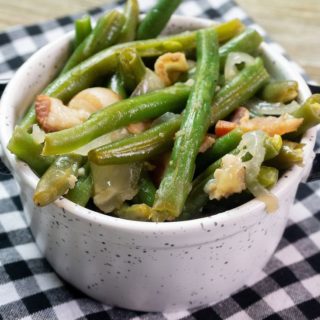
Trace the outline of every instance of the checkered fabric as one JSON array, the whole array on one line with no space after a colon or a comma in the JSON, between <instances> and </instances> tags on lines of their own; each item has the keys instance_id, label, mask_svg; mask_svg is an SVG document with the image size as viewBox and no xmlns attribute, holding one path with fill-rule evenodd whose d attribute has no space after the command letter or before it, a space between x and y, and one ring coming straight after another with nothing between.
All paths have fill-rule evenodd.
<instances>
[{"instance_id":1,"label":"checkered fabric","mask_svg":"<svg viewBox=\"0 0 320 320\"><path fill-rule=\"evenodd\" d=\"M320 212L319 208L320 198L320 182L300 184L295 205L292 209L287 227L277 250L265 268L244 288L227 299L213 305L206 306L196 310L185 310L174 313L141 313L106 306L91 299L61 280L55 273L38 249L22 215L22 208L17 185L4 165L0 161L0 318L7 320L26 319L120 319L170 320L185 319L240 319L320 319ZM72 22L81 15L74 15L31 26L12 28L0 34L0 78L10 78L14 72L32 53L45 44L72 29ZM254 25L261 33L266 34L231 0L212 0L190 1L185 0L179 10L179 14L208 17L218 20L224 20L239 17L247 24ZM122 4L123 2L89 10L89 14L96 17L110 7ZM147 10L155 1L140 1L143 10ZM278 45L271 43L274 48L284 53Z\"/></svg>"}]
</instances>

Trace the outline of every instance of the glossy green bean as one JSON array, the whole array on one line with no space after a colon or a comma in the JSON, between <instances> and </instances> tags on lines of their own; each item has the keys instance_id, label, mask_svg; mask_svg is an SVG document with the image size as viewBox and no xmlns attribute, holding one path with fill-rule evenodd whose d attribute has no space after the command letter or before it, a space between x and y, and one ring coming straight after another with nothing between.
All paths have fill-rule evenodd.
<instances>
[{"instance_id":1,"label":"glossy green bean","mask_svg":"<svg viewBox=\"0 0 320 320\"><path fill-rule=\"evenodd\" d=\"M197 160L197 171L202 170L212 163L226 154L230 152L237 147L241 140L243 133L241 129L237 128L216 140L211 148L210 148L204 153L198 155Z\"/></svg>"},{"instance_id":2,"label":"glossy green bean","mask_svg":"<svg viewBox=\"0 0 320 320\"><path fill-rule=\"evenodd\" d=\"M211 125L215 124L217 121L225 118L232 113L235 109L255 95L258 90L264 85L269 78L269 75L264 67L263 62L260 58L256 58L253 64L244 68L236 77L229 82L218 92L213 104L211 118Z\"/></svg>"},{"instance_id":3,"label":"glossy green bean","mask_svg":"<svg viewBox=\"0 0 320 320\"><path fill-rule=\"evenodd\" d=\"M279 174L279 170L273 167L265 166L261 166L259 173L257 177L259 183L264 187L269 189L273 187L278 181Z\"/></svg>"},{"instance_id":4,"label":"glossy green bean","mask_svg":"<svg viewBox=\"0 0 320 320\"><path fill-rule=\"evenodd\" d=\"M304 119L302 125L300 125L297 131L289 134L288 137L292 138L294 137L298 137L304 134L307 130L316 125L320 123L320 94L314 94L305 101L300 108L291 114L293 116L296 118L302 118Z\"/></svg>"},{"instance_id":5,"label":"glossy green bean","mask_svg":"<svg viewBox=\"0 0 320 320\"><path fill-rule=\"evenodd\" d=\"M273 103L286 103L290 102L295 99L298 95L298 83L295 81L284 80L280 80L278 81L273 81L267 84L263 89L261 94L261 98L266 101Z\"/></svg>"},{"instance_id":6,"label":"glossy green bean","mask_svg":"<svg viewBox=\"0 0 320 320\"><path fill-rule=\"evenodd\" d=\"M98 21L96 26L91 33L77 48L68 60L63 69L61 73L65 73L73 68L83 61L100 51L109 47L115 43L120 33L125 21L124 16L119 12L114 10L101 17Z\"/></svg>"},{"instance_id":7,"label":"glossy green bean","mask_svg":"<svg viewBox=\"0 0 320 320\"><path fill-rule=\"evenodd\" d=\"M268 160L275 158L280 152L283 145L283 141L281 136L279 135L273 135L275 136L271 136L266 139L264 145L266 151L265 156L265 161Z\"/></svg>"},{"instance_id":8,"label":"glossy green bean","mask_svg":"<svg viewBox=\"0 0 320 320\"><path fill-rule=\"evenodd\" d=\"M173 138L181 123L181 117L178 116L166 122L160 124L150 129L139 134L122 139L90 151L88 155L89 160L97 165L120 164L146 160L169 149L173 143Z\"/></svg>"},{"instance_id":9,"label":"glossy green bean","mask_svg":"<svg viewBox=\"0 0 320 320\"><path fill-rule=\"evenodd\" d=\"M61 75L44 90L44 94L61 99L66 103L76 94L82 90L92 86L99 77L114 73L116 70L118 62L118 55L120 50L127 47L131 47L136 49L140 57L155 57L163 54L167 52L186 51L195 49L195 38L196 32L193 31L156 39L137 41L121 44L105 49L84 61L69 71ZM216 31L218 36L219 42L225 41L231 38L236 34L244 27L239 19L234 19L224 23L210 27ZM27 130L36 122L34 106L32 105L27 112L20 123L19 126Z\"/></svg>"},{"instance_id":10,"label":"glossy green bean","mask_svg":"<svg viewBox=\"0 0 320 320\"><path fill-rule=\"evenodd\" d=\"M123 80L124 86L127 91L131 93L133 91L143 78L146 72L146 68L141 58L137 53L137 51L133 48L126 48L121 50L119 54L119 74Z\"/></svg>"},{"instance_id":11,"label":"glossy green bean","mask_svg":"<svg viewBox=\"0 0 320 320\"><path fill-rule=\"evenodd\" d=\"M269 160L274 158L279 155L279 154L282 149L283 140L282 140L281 136L277 135L276 135L272 137L268 136L268 138L264 141L265 153L265 160ZM225 154L221 153L221 158L217 160L208 167L198 176L196 178L193 182L193 186L196 186L200 181L208 179L208 177L212 175L216 169L216 166L220 167L221 163L220 162L222 157L228 153L236 155L236 154L240 151L236 148L231 151L225 153ZM245 157L243 159L244 161L249 160L247 159L249 158Z\"/></svg>"},{"instance_id":12,"label":"glossy green bean","mask_svg":"<svg viewBox=\"0 0 320 320\"><path fill-rule=\"evenodd\" d=\"M116 72L116 73L112 75L107 84L107 87L116 93L122 98L125 99L127 96L126 90L125 89L123 80L118 72Z\"/></svg>"},{"instance_id":13,"label":"glossy green bean","mask_svg":"<svg viewBox=\"0 0 320 320\"><path fill-rule=\"evenodd\" d=\"M227 57L229 53L234 52L243 52L252 55L256 53L259 47L263 40L261 36L257 31L253 29L248 28L236 36L220 47L219 51L220 57L220 69L223 70L225 63Z\"/></svg>"},{"instance_id":14,"label":"glossy green bean","mask_svg":"<svg viewBox=\"0 0 320 320\"><path fill-rule=\"evenodd\" d=\"M74 43L76 49L92 31L91 20L90 16L86 15L81 18L77 19L75 22L75 38Z\"/></svg>"},{"instance_id":15,"label":"glossy green bean","mask_svg":"<svg viewBox=\"0 0 320 320\"><path fill-rule=\"evenodd\" d=\"M182 210L185 201L191 188L191 183L195 168L195 160L205 134L210 124L210 115L211 105L219 75L219 63L218 44L216 34L213 30L202 30L197 33L197 70L195 79L195 83L190 94L185 111L182 116L181 128L177 134L171 156L170 162L157 192L154 204L152 208L152 221L158 221L173 220L179 216Z\"/></svg>"},{"instance_id":16,"label":"glossy green bean","mask_svg":"<svg viewBox=\"0 0 320 320\"><path fill-rule=\"evenodd\" d=\"M150 177L147 172L143 172L141 176L139 182L139 190L137 194L133 200L137 203L143 203L151 207L153 205L155 197L156 189Z\"/></svg>"},{"instance_id":17,"label":"glossy green bean","mask_svg":"<svg viewBox=\"0 0 320 320\"><path fill-rule=\"evenodd\" d=\"M159 35L166 25L174 11L175 11L182 1L183 0L158 0L154 7L149 10L143 19L140 23L137 32L137 39L141 40L153 38L157 37Z\"/></svg>"},{"instance_id":18,"label":"glossy green bean","mask_svg":"<svg viewBox=\"0 0 320 320\"><path fill-rule=\"evenodd\" d=\"M302 165L303 161L303 144L298 143L286 140L283 140L283 143L280 151L278 155L272 159L268 161L267 160L267 165L273 166L281 170L286 170L290 168L294 165Z\"/></svg>"},{"instance_id":19,"label":"glossy green bean","mask_svg":"<svg viewBox=\"0 0 320 320\"><path fill-rule=\"evenodd\" d=\"M43 151L43 155L51 155L68 153L82 146L101 135L129 124L154 118L159 116L168 111L174 112L182 110L188 98L190 91L190 87L185 85L177 85L143 95L121 101L98 111L82 124L66 130L46 134L45 142Z\"/></svg>"},{"instance_id":20,"label":"glossy green bean","mask_svg":"<svg viewBox=\"0 0 320 320\"><path fill-rule=\"evenodd\" d=\"M81 206L85 207L90 199L92 195L93 189L93 181L92 177L89 163L88 162L82 167L84 170L84 174L80 176L81 175L78 176L77 181L74 188L69 190L65 197L71 201Z\"/></svg>"},{"instance_id":21,"label":"glossy green bean","mask_svg":"<svg viewBox=\"0 0 320 320\"><path fill-rule=\"evenodd\" d=\"M82 157L76 155L59 156L56 159L40 179L37 185L34 195L33 199L34 203L38 206L44 206L49 204L57 199L61 196L65 194L75 181L72 181L76 178L78 169L82 162Z\"/></svg>"},{"instance_id":22,"label":"glossy green bean","mask_svg":"<svg viewBox=\"0 0 320 320\"><path fill-rule=\"evenodd\" d=\"M139 5L137 0L127 0L126 3L124 10L125 22L123 27L117 40L118 44L119 43L127 42L135 40L136 36L136 30L138 25L139 19Z\"/></svg>"},{"instance_id":23,"label":"glossy green bean","mask_svg":"<svg viewBox=\"0 0 320 320\"><path fill-rule=\"evenodd\" d=\"M204 206L209 200L208 195L204 192L204 188L208 181L214 178L214 174L217 169L221 167L222 161L222 157L213 163L193 181L192 185L192 189L187 199L185 206L183 210L182 219L188 219L197 214L201 211ZM266 150L265 158L269 158L272 153L275 157L275 150L278 149L278 154L280 153L279 142L278 138L269 137L264 141L264 146ZM237 148L228 153L234 155L238 154L239 150ZM246 155L242 160L244 161L249 160L250 155ZM282 146L282 139L281 144Z\"/></svg>"},{"instance_id":24,"label":"glossy green bean","mask_svg":"<svg viewBox=\"0 0 320 320\"><path fill-rule=\"evenodd\" d=\"M28 164L32 170L34 170L37 174L41 176L47 169L51 165L55 158L51 156L47 157L41 155L42 149L42 145L35 142L31 134L28 133L24 130L18 127L15 130L13 135L7 147L9 151L16 155L18 158Z\"/></svg>"},{"instance_id":25,"label":"glossy green bean","mask_svg":"<svg viewBox=\"0 0 320 320\"><path fill-rule=\"evenodd\" d=\"M149 221L150 212L150 208L148 205L144 204L136 204L129 206L125 205L123 206L119 209L114 212L116 216L117 216L123 219L133 220L140 221Z\"/></svg>"},{"instance_id":26,"label":"glossy green bean","mask_svg":"<svg viewBox=\"0 0 320 320\"><path fill-rule=\"evenodd\" d=\"M179 220L187 220L197 218L201 216L201 212L203 208L209 200L208 194L204 192L204 188L207 183L214 175L215 170L219 169L221 165L221 159L219 159L211 166L212 174L205 179L199 181L199 183L194 186L186 201L184 208ZM264 166L261 166L258 176L258 180L261 185L266 188L270 188L276 184L278 180L278 171L276 168Z\"/></svg>"}]
</instances>

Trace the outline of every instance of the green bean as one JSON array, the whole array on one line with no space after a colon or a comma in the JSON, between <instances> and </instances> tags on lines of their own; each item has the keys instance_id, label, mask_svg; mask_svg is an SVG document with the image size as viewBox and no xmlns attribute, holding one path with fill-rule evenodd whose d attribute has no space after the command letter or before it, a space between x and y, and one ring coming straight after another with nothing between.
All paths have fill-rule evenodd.
<instances>
[{"instance_id":1,"label":"green bean","mask_svg":"<svg viewBox=\"0 0 320 320\"><path fill-rule=\"evenodd\" d=\"M203 190L206 184L213 176L216 169L220 168L221 164L221 159L224 155L228 153L236 155L239 151L235 149L230 152L225 153L221 152L221 158L217 160L211 165L199 176L194 180L192 190L188 197L182 213L178 218L178 220L184 220L197 217L200 213L202 208L208 201L208 195ZM139 220L147 221L151 216L151 208L149 208L145 205L134 205L125 209L122 214L128 218L131 217L139 217ZM273 137L268 137L264 144L266 151L265 159L270 159L272 155L276 157L276 151L277 149L279 154L282 142L280 135ZM274 171L262 169L262 171L258 180L264 187L271 187L272 183L276 183L277 173L275 168ZM250 155L246 155L243 159L245 161L250 159Z\"/></svg>"},{"instance_id":2,"label":"green bean","mask_svg":"<svg viewBox=\"0 0 320 320\"><path fill-rule=\"evenodd\" d=\"M75 48L77 48L91 32L92 31L91 20L90 16L86 15L83 16L83 17L76 20L75 23Z\"/></svg>"},{"instance_id":3,"label":"green bean","mask_svg":"<svg viewBox=\"0 0 320 320\"><path fill-rule=\"evenodd\" d=\"M152 220L157 221L172 220L179 216L182 210L184 203L191 188L191 183L195 168L195 159L206 132L210 124L210 113L212 101L219 75L219 63L218 44L216 34L213 30L200 30L197 35L197 72L194 85L191 91L187 104L186 109L182 116L182 121L180 129L176 137L169 165L162 180L156 195L155 202L152 208Z\"/></svg>"},{"instance_id":4,"label":"green bean","mask_svg":"<svg viewBox=\"0 0 320 320\"><path fill-rule=\"evenodd\" d=\"M100 18L97 23L91 34L80 44L71 56L64 67L61 73L65 73L80 63L96 53L104 49L109 47L115 43L120 33L125 21L124 17L119 11L113 10Z\"/></svg>"},{"instance_id":5,"label":"green bean","mask_svg":"<svg viewBox=\"0 0 320 320\"><path fill-rule=\"evenodd\" d=\"M126 19L123 27L117 41L119 43L127 42L135 40L136 35L136 31L139 20L139 5L137 0L127 0L124 11L124 15Z\"/></svg>"},{"instance_id":6,"label":"green bean","mask_svg":"<svg viewBox=\"0 0 320 320\"><path fill-rule=\"evenodd\" d=\"M217 121L225 118L232 113L235 109L255 95L256 92L265 84L269 77L267 72L264 67L263 62L260 58L256 58L253 64L244 68L236 77L229 82L218 92L213 104L212 110L211 121L212 125L216 123Z\"/></svg>"},{"instance_id":7,"label":"green bean","mask_svg":"<svg viewBox=\"0 0 320 320\"><path fill-rule=\"evenodd\" d=\"M18 127L17 127L14 132L13 136L11 138L7 148L21 160L27 163L33 171L34 170L40 177L44 173L54 160L54 157L46 157L41 155L42 149L42 145L35 142L31 134L28 133L24 130Z\"/></svg>"},{"instance_id":8,"label":"green bean","mask_svg":"<svg viewBox=\"0 0 320 320\"><path fill-rule=\"evenodd\" d=\"M156 190L156 188L153 183L147 172L143 172L140 178L139 183L139 190L137 194L133 200L137 203L143 203L149 206L152 206L154 202Z\"/></svg>"},{"instance_id":9,"label":"green bean","mask_svg":"<svg viewBox=\"0 0 320 320\"><path fill-rule=\"evenodd\" d=\"M265 166L261 166L259 173L257 178L259 183L264 187L269 189L273 187L277 182L278 181L279 173L278 169L277 169L273 167Z\"/></svg>"},{"instance_id":10,"label":"green bean","mask_svg":"<svg viewBox=\"0 0 320 320\"><path fill-rule=\"evenodd\" d=\"M223 108L230 111L224 116L226 116L242 103L254 95L257 90L261 87L268 77L268 76L262 64L259 58L254 65L245 68L235 79L220 90L214 100L213 108L219 112L215 119L219 120L219 114L223 113ZM92 152L91 155L91 160L97 163L109 163L106 161L115 161L115 156L111 152L111 146L106 148L106 154L103 156L103 146L98 153ZM121 157L119 155L121 152L123 156L123 161L131 161L128 155L132 151L130 145L123 144L121 148L128 148L128 149L117 152L117 157ZM143 155L144 153L149 156L148 151L150 140L146 140L146 145L142 140L139 145L139 153ZM236 141L230 141L227 145L224 141L229 140L228 134L225 138L221 138L223 143L218 143L216 148L214 147L213 155L224 147L228 147L228 144ZM239 141L240 135L238 131L232 134L231 140L238 138ZM158 149L159 147L155 140L152 140L152 148ZM208 155L207 163L212 162ZM131 156L137 156L134 152ZM102 162L104 158L106 162ZM130 142L131 138L128 138ZM230 151L230 148L226 150Z\"/></svg>"},{"instance_id":11,"label":"green bean","mask_svg":"<svg viewBox=\"0 0 320 320\"><path fill-rule=\"evenodd\" d=\"M157 117L166 112L171 111L180 111L184 107L190 91L190 87L185 85L177 85L143 95L121 101L98 111L82 124L69 129L46 134L45 143L43 151L43 155L51 155L68 153L82 146L101 135L122 127L129 124Z\"/></svg>"},{"instance_id":12,"label":"green bean","mask_svg":"<svg viewBox=\"0 0 320 320\"><path fill-rule=\"evenodd\" d=\"M221 159L219 159L211 166L212 174L205 179L199 181L199 183L194 186L186 201L184 208L179 220L187 220L197 218L201 216L202 209L206 204L209 201L208 194L204 192L205 186L210 179L214 177L215 170L219 169L221 165ZM264 166L261 166L258 176L258 181L266 188L270 188L275 185L278 179L278 171L276 168Z\"/></svg>"},{"instance_id":13,"label":"green bean","mask_svg":"<svg viewBox=\"0 0 320 320\"><path fill-rule=\"evenodd\" d=\"M302 165L303 161L303 144L285 140L283 140L283 143L280 151L278 155L272 159L266 162L267 165L273 166L281 170L286 170L290 168L294 165Z\"/></svg>"},{"instance_id":14,"label":"green bean","mask_svg":"<svg viewBox=\"0 0 320 320\"><path fill-rule=\"evenodd\" d=\"M202 170L212 163L226 154L230 152L237 147L241 140L243 133L241 129L237 128L216 140L212 147L208 149L205 153L198 155L197 160L197 168Z\"/></svg>"},{"instance_id":15,"label":"green bean","mask_svg":"<svg viewBox=\"0 0 320 320\"><path fill-rule=\"evenodd\" d=\"M265 153L265 160L269 160L273 157L277 157L280 153L282 149L282 140L280 136L276 135L273 137L269 137L264 141ZM209 177L213 176L215 170L221 166L221 159L225 154L221 154L221 158L219 159L217 160L208 167L198 176L196 178L193 182L193 188L198 187L196 186L202 182L200 181L206 181L210 179ZM233 155L234 155L238 154L239 150L236 148L231 151L227 153L229 153ZM249 160L250 157L251 156L247 155L241 160L245 161Z\"/></svg>"},{"instance_id":16,"label":"green bean","mask_svg":"<svg viewBox=\"0 0 320 320\"><path fill-rule=\"evenodd\" d=\"M257 31L253 29L247 28L243 32L236 36L226 43L220 47L219 51L220 57L220 70L223 70L225 63L227 57L229 53L234 52L244 52L253 55L257 50L263 40L261 36Z\"/></svg>"},{"instance_id":17,"label":"green bean","mask_svg":"<svg viewBox=\"0 0 320 320\"><path fill-rule=\"evenodd\" d=\"M144 204L135 204L131 206L127 206L125 205L123 206L119 209L114 212L117 216L124 219L142 221L147 221L149 220L150 212L150 208L148 205Z\"/></svg>"},{"instance_id":18,"label":"green bean","mask_svg":"<svg viewBox=\"0 0 320 320\"><path fill-rule=\"evenodd\" d=\"M202 173L193 181L192 185L192 189L187 199L185 206L183 210L182 218L183 220L191 218L193 215L197 215L201 211L204 206L209 200L208 195L204 192L204 188L208 181L214 178L214 174L217 169L221 167L222 161L222 157L213 163ZM264 142L264 146L266 149L266 157L271 154L274 150L278 148L278 153L280 152L279 143L279 138L268 137ZM238 154L239 150L237 148L228 153L234 155ZM241 160L246 161L250 159L250 155L246 154ZM272 151L268 150L271 148ZM271 181L271 175L270 178Z\"/></svg>"},{"instance_id":19,"label":"green bean","mask_svg":"<svg viewBox=\"0 0 320 320\"><path fill-rule=\"evenodd\" d=\"M283 145L283 141L281 136L279 135L274 135L265 140L264 146L266 150L265 159L265 160L269 160L274 158L279 154L281 149Z\"/></svg>"},{"instance_id":20,"label":"green bean","mask_svg":"<svg viewBox=\"0 0 320 320\"><path fill-rule=\"evenodd\" d=\"M137 32L137 39L141 39L139 40L154 38L158 36L164 28L169 20L174 11L175 11L182 1L183 0L158 0L156 4L146 15L140 23Z\"/></svg>"},{"instance_id":21,"label":"green bean","mask_svg":"<svg viewBox=\"0 0 320 320\"><path fill-rule=\"evenodd\" d=\"M282 81L274 81L267 84L263 89L261 96L262 99L269 102L274 103L280 102L281 103L286 103L290 102L295 99L298 95L298 83L295 81L284 80Z\"/></svg>"},{"instance_id":22,"label":"green bean","mask_svg":"<svg viewBox=\"0 0 320 320\"><path fill-rule=\"evenodd\" d=\"M107 84L107 87L116 93L122 98L125 99L127 96L126 90L125 89L123 80L118 72L117 72L113 75L112 75Z\"/></svg>"},{"instance_id":23,"label":"green bean","mask_svg":"<svg viewBox=\"0 0 320 320\"><path fill-rule=\"evenodd\" d=\"M90 169L90 166L88 162L83 166L84 171L84 175L79 175L76 183L74 188L69 190L65 197L71 201L75 203L84 207L86 206L88 202L92 195L93 185L93 181Z\"/></svg>"},{"instance_id":24,"label":"green bean","mask_svg":"<svg viewBox=\"0 0 320 320\"><path fill-rule=\"evenodd\" d=\"M121 50L119 56L119 73L124 82L124 86L127 91L132 92L140 82L143 78L146 72L146 68L141 58L137 53L137 51L133 48L126 48Z\"/></svg>"},{"instance_id":25,"label":"green bean","mask_svg":"<svg viewBox=\"0 0 320 320\"><path fill-rule=\"evenodd\" d=\"M41 178L38 183L35 191L33 199L35 204L39 206L44 206L49 204L57 199L66 193L68 189L72 186L73 182L72 180L76 178L78 169L81 164L82 160L82 156L72 155L58 157L47 170Z\"/></svg>"},{"instance_id":26,"label":"green bean","mask_svg":"<svg viewBox=\"0 0 320 320\"><path fill-rule=\"evenodd\" d=\"M292 138L294 137L298 137L305 133L307 130L316 125L320 123L320 94L314 94L306 100L302 106L297 110L290 115L294 116L296 118L304 118L303 122L299 127L297 131L289 134L288 137Z\"/></svg>"},{"instance_id":27,"label":"green bean","mask_svg":"<svg viewBox=\"0 0 320 320\"><path fill-rule=\"evenodd\" d=\"M195 48L195 39L196 31L191 32L186 32L176 35L155 39L140 41L136 41L122 44L105 49L84 61L69 71L61 75L44 90L44 94L63 100L66 104L75 94L82 90L92 86L99 77L115 72L118 64L118 55L120 50L127 47L135 48L140 57L155 57L163 54L167 52L188 51ZM235 19L224 23L210 27L216 31L218 36L219 42L225 41L231 38L243 28L243 25L239 19ZM20 123L19 126L27 130L34 124L36 120L34 106L32 105Z\"/></svg>"},{"instance_id":28,"label":"green bean","mask_svg":"<svg viewBox=\"0 0 320 320\"><path fill-rule=\"evenodd\" d=\"M146 160L169 149L173 143L173 138L181 123L181 117L178 116L166 122L160 124L139 134L113 142L104 146L91 150L88 155L89 160L98 165L121 164Z\"/></svg>"}]
</instances>

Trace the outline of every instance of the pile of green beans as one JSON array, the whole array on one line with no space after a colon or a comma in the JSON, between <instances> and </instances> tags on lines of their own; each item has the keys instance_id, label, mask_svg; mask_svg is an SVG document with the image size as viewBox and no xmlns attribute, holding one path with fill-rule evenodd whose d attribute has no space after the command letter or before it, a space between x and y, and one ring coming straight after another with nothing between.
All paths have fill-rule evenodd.
<instances>
[{"instance_id":1,"label":"pile of green beans","mask_svg":"<svg viewBox=\"0 0 320 320\"><path fill-rule=\"evenodd\" d=\"M119 101L94 112L79 125L56 132L46 132L43 143L34 137L33 129L37 125L36 108L32 104L15 129L8 146L9 150L28 165L40 178L33 199L36 205L45 206L63 196L84 208L95 195L95 167L120 169L138 164L139 170L127 179L135 179L135 193L112 212L105 212L127 219L159 222L188 220L205 216L203 209L210 200L205 187L209 181L214 181L222 167L225 155L236 157L244 164L255 156L249 152L242 153L241 144L246 134L241 124L257 116L248 110L249 119L236 117L237 110L258 99L273 106L290 104L298 96L299 88L296 81L271 79L259 54L259 47L263 39L257 31L246 27L237 19L202 29L164 37L159 36L182 0L161 0L139 21L139 5L137 0L127 0L123 14L114 9L102 16L93 29L89 15L75 21L75 37L73 43L73 50L58 76L41 94L60 99L65 105L78 93L85 89L102 85L119 95ZM256 183L266 190L274 186L283 172L295 165L303 165L303 145L298 141L308 129L320 123L320 95L314 95L285 117L303 119L302 124L282 137L278 135L264 137L262 162L255 176ZM146 79L150 73L161 82L161 72L150 65L163 54L171 55L178 52L184 54L187 59L195 59L187 72L179 74L178 81L167 87L148 87L147 93L136 97L137 87L143 83L149 85ZM233 78L224 77L231 53L247 54L253 57L251 62L239 63L232 66L238 70ZM221 120L230 121L232 129L221 136L214 136L216 123ZM254 193L248 186L239 194L231 195L237 204L248 200L249 189ZM124 129L125 135L103 144L101 139L115 133ZM96 141L100 144L91 148L87 154L79 154L78 149ZM141 131L132 135L126 127L141 124ZM171 71L172 65L168 64L162 69ZM111 187L107 176L105 189ZM224 206L222 200L219 206L219 213ZM219 200L213 200L212 206Z\"/></svg>"}]
</instances>

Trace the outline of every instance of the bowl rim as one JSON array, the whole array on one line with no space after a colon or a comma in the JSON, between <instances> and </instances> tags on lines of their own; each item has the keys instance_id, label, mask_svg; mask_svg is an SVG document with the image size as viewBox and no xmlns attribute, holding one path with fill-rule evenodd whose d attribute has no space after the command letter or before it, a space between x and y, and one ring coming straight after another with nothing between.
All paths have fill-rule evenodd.
<instances>
[{"instance_id":1,"label":"bowl rim","mask_svg":"<svg viewBox=\"0 0 320 320\"><path fill-rule=\"evenodd\" d=\"M242 205L215 215L208 216L196 219L184 221L160 222L151 222L128 220L104 214L88 209L76 204L65 198L62 197L49 206L56 206L87 222L92 222L117 230L136 232L152 233L160 229L165 233L171 233L182 228L187 232L192 232L197 230L205 224L212 223L236 223L248 217L254 213L261 212L265 215L267 215L264 209L265 205L256 199L251 200ZM0 125L0 139L6 160L9 162L10 169L27 183L30 187L34 189L39 178L36 175L26 164L19 160L7 150L8 137L10 137L13 132L8 133L5 129L5 125ZM61 42L71 38L73 31L71 31L54 41L47 44L32 55L18 70L7 86L2 96L0 109L3 109L4 102L15 92L15 83L23 73L27 65L36 60L40 53L48 50ZM267 44L264 41L261 46L262 50L275 57L276 61L280 63L282 69L286 71L292 78L299 82L300 94L306 97L312 95L305 81L297 71L290 69L290 62L283 56L279 53L275 51ZM308 168L299 166L296 166L284 173L272 191L276 196L290 186L290 182L296 180L299 176L300 182L308 173ZM304 163L309 162L312 157L316 136L316 128L311 128L305 134L302 139L302 143L305 143L304 152ZM202 24L204 27L215 22L205 18L201 18L173 15L171 22L185 23L187 19L188 23ZM6 120L6 114L7 110L0 112L0 123L4 124Z\"/></svg>"}]
</instances>

